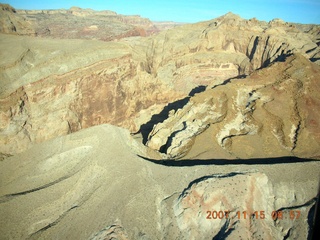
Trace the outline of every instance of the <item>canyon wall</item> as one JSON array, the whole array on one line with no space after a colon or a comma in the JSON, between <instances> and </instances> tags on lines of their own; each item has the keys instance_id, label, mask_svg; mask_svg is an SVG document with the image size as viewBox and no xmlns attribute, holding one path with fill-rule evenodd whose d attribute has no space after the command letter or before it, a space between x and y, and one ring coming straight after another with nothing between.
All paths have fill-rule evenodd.
<instances>
[{"instance_id":1,"label":"canyon wall","mask_svg":"<svg viewBox=\"0 0 320 240\"><path fill-rule=\"evenodd\" d=\"M185 25L167 30L148 38L128 38L120 42L103 43L98 41L63 40L63 46L50 39L33 39L2 35L3 63L1 69L2 82L1 87L1 152L6 155L22 151L33 144L58 136L103 123L110 123L128 128L133 132L142 132L145 143L150 147L164 153L168 153L172 147L176 153L168 154L169 158L180 157L189 151L196 137L215 122L219 125L212 135L216 139L212 144L223 149L216 156L228 158L266 156L291 155L302 157L318 157L319 139L317 135L318 117L318 110L314 108L319 100L317 94L319 87L316 77L319 72L318 61L319 50L316 30L299 30L300 27L277 20L268 23L255 20L245 20L236 15L229 13L224 16L207 22ZM247 141L252 150L243 155L236 149L238 136L241 141ZM6 45L18 46L9 51ZM255 136L262 136L259 145ZM251 141L262 147L251 146ZM193 95L204 91L198 96Z\"/></svg>"},{"instance_id":2,"label":"canyon wall","mask_svg":"<svg viewBox=\"0 0 320 240\"><path fill-rule=\"evenodd\" d=\"M209 21L178 26L154 34L161 29L169 28L175 24L151 24L149 20L136 16L123 16L111 11L96 11L74 7L67 10L17 10L7 5L0 5L0 125L0 236L6 239L143 239L311 239L319 196L320 122L320 105L319 26L286 23L278 18L267 23L256 19L245 20L231 13Z\"/></svg>"}]
</instances>

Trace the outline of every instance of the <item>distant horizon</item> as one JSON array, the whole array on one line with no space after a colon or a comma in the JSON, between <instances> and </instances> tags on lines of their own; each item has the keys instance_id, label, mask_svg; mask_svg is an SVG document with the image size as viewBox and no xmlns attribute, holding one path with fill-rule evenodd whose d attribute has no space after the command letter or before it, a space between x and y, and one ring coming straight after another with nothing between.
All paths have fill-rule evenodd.
<instances>
[{"instance_id":1,"label":"distant horizon","mask_svg":"<svg viewBox=\"0 0 320 240\"><path fill-rule=\"evenodd\" d=\"M267 1L261 0L249 0L243 1L239 4L234 3L234 0L226 0L222 3L208 0L191 1L173 0L174 1L164 0L160 2L141 0L132 1L118 0L117 2L96 0L96 1L58 1L53 2L39 1L34 1L30 2L23 0L9 0L1 3L8 4L18 10L48 10L69 9L72 7L78 7L84 9L89 8L96 11L110 10L123 15L139 15L144 18L148 18L153 22L164 21L182 23L193 23L210 20L224 15L229 12L239 15L245 19L257 18L262 21L271 21L272 19L279 18L287 22L307 24L320 24L320 0L271 0Z\"/></svg>"}]
</instances>

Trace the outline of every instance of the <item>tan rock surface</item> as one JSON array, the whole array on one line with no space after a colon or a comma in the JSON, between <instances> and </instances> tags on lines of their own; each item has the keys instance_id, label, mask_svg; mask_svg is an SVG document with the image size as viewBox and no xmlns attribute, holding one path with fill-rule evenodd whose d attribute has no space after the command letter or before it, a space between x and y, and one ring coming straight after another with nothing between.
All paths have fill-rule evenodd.
<instances>
[{"instance_id":1,"label":"tan rock surface","mask_svg":"<svg viewBox=\"0 0 320 240\"><path fill-rule=\"evenodd\" d=\"M133 132L143 129L143 134L148 135L154 125L165 120L169 116L162 116L156 121L156 113L166 104L204 90L205 86L228 89L230 86L243 87L234 83L228 84L229 79L250 74L258 68L264 67L269 68L269 64L275 61L282 61L291 54L301 54L312 61L317 62L316 52L318 51L316 32L313 27L308 30L277 20L268 23L255 20L245 20L231 13L224 16L207 22L185 25L168 30L149 38L128 38L118 42L108 42L76 40L55 40L1 35L1 64L0 105L1 129L0 140L2 144L0 152L5 155L23 151L35 142L40 142L84 128L104 123L110 123L126 127ZM223 158L269 156L282 156L288 154L303 157L318 157L318 140L308 142L309 134L302 134L299 143L306 142L301 147L296 144L294 133L300 120L295 112L297 101L288 104L287 115L263 132L277 131L272 135L264 133L263 142L256 141L253 134L249 136L256 145L247 150L246 155L240 154L241 148L235 150L237 144L233 143L233 149L228 149L231 135L243 135L242 140L246 139L247 134L262 128L252 123L233 132L220 133L218 146L225 148L214 156ZM318 69L302 57L295 61L296 76L292 76L293 82L285 74L291 76L291 72L284 73L285 67L275 70L280 77L276 80L265 78L259 78L262 83L257 84L252 80L257 74L239 81L250 83L250 87L237 97L233 92L228 98L227 90L222 90L220 95L227 94L228 107L232 107L230 97L249 98L244 95L252 93L254 98L259 95L250 92L262 86L269 84L287 88L289 92L276 95L277 100L269 102L268 98L273 98L276 93L272 86L262 90L261 95L265 95L267 108L256 117L274 118L280 109L276 107L285 104L288 98L298 95L311 106L317 105L318 98L316 93L312 96L311 91L318 91L317 80L310 81L309 76L313 79ZM306 128L317 139L317 111L307 111L304 116L308 116L301 128L302 133ZM190 136L184 152L188 151L194 139L212 120L207 119L196 128L189 126ZM183 120L166 128L167 133L162 137L162 145L154 148L158 150L166 144L170 135L183 127ZM228 109L230 113L220 125L239 121L250 112L239 115L237 119L230 120L238 112ZM74 8L70 14L92 14L91 10L83 10ZM200 107L203 115L214 107L209 104L205 107ZM309 85L304 88L306 92L299 90L301 81L307 81ZM175 147L172 157L184 155ZM176 137L177 144L186 138L179 133ZM276 77L272 70L266 70L263 74L270 74ZM277 146L273 143L275 135L278 137ZM184 110L178 114L182 117L188 110ZM196 114L187 121L196 120ZM282 120L287 125L282 130ZM270 141L261 151L262 145ZM65 14L55 12L45 14ZM196 107L191 102L189 108ZM278 81L286 80L281 85ZM253 106L256 100L251 99ZM246 106L239 107L244 111ZM299 111L304 112L302 105ZM96 26L88 26L94 30ZM311 95L308 101L309 89ZM152 146L151 139L148 144Z\"/></svg>"},{"instance_id":2,"label":"tan rock surface","mask_svg":"<svg viewBox=\"0 0 320 240\"><path fill-rule=\"evenodd\" d=\"M152 107L157 111L159 106L183 96L180 94L176 94L168 87L152 77L141 69L139 59L135 60L131 57L132 53L131 47L124 42L108 42L77 40L58 40L23 38L14 36L2 35L1 40L4 51L0 53L4 56L10 55L8 46L18 45L9 59L2 58L1 79L0 115L1 119L0 152L7 154L12 154L23 151L35 142L39 142L95 125L106 123L111 123L128 127L133 131L137 131L142 121L135 123L134 118L140 110ZM151 116L149 111L147 117Z\"/></svg>"},{"instance_id":3,"label":"tan rock surface","mask_svg":"<svg viewBox=\"0 0 320 240\"><path fill-rule=\"evenodd\" d=\"M0 233L3 239L107 239L114 237L121 239L201 239L218 237L250 236L280 239L285 236L296 239L308 237L308 230L313 224L306 219L312 219L319 174L319 161L299 161L293 158L290 163L284 164L282 159L270 160L270 164L260 164L256 160L255 165L218 163L211 165L171 166L160 165L144 160L135 154L139 151L147 155L145 146L132 140L128 131L109 125L100 125L36 145L24 152L0 162ZM249 214L255 211L265 211L265 219L236 219L236 210L245 211ZM229 219L207 219L207 211L222 211L227 209L231 211ZM273 210L283 211L284 219L273 220L271 216ZM288 218L290 210L300 211L300 218L295 220Z\"/></svg>"},{"instance_id":4,"label":"tan rock surface","mask_svg":"<svg viewBox=\"0 0 320 240\"><path fill-rule=\"evenodd\" d=\"M215 86L190 98L189 102L162 122L155 125L149 134L147 145L152 148L167 154L165 158L173 159L181 157L191 150L190 154L185 158L204 158L222 156L222 158L250 158L288 156L297 156L303 158L319 158L320 154L319 123L319 110L315 107L320 105L319 98L320 87L318 77L320 73L320 67L299 55L293 55L284 62L276 63L269 67L255 72L246 78L232 80L224 85ZM202 142L206 142L206 147L200 147ZM199 134L206 130L203 137Z\"/></svg>"},{"instance_id":5,"label":"tan rock surface","mask_svg":"<svg viewBox=\"0 0 320 240\"><path fill-rule=\"evenodd\" d=\"M294 52L298 52L308 57L312 58L314 49L319 49L316 41L312 35L308 33L303 33L293 25L285 24L279 26L274 24L274 22L267 23L258 21L254 19L248 20L242 19L238 16L230 13L224 16L207 22L185 25L177 28L162 32L150 40L151 42L147 57L149 71L163 79L170 79L178 88L183 84L191 84L195 87L201 84L206 85L212 84L217 81L220 82L229 78L244 74L248 74L258 68L263 67L276 60L280 60L286 55Z\"/></svg>"},{"instance_id":6,"label":"tan rock surface","mask_svg":"<svg viewBox=\"0 0 320 240\"><path fill-rule=\"evenodd\" d=\"M140 17L139 15L128 16L124 15L120 15L115 12L106 10L104 11L95 11L91 9L84 9L77 7L73 7L67 10L66 9L48 10L17 10L7 4L0 4L0 33L7 33L42 37L76 39L98 39L107 41L134 36L146 36L156 33L160 31L149 19Z\"/></svg>"},{"instance_id":7,"label":"tan rock surface","mask_svg":"<svg viewBox=\"0 0 320 240\"><path fill-rule=\"evenodd\" d=\"M6 239L232 239L242 238L269 239L309 239L313 228L313 219L319 186L320 161L305 158L319 159L320 140L319 129L319 37L318 26L292 24L276 19L268 23L254 19L245 20L231 13L211 21L180 26L147 38L131 37L151 34L155 29L149 20L135 16L127 17L108 11L96 12L90 9L72 8L68 10L28 11L16 11L9 7L1 7L9 19L19 19L0 24L13 30L31 16L36 20L30 24L37 27L38 35L65 38L101 38L104 20L93 24L91 20L98 17L112 20L112 30L105 40L123 39L119 41L78 40L39 38L0 34L0 237ZM65 16L80 23L74 27L74 36L66 32ZM228 218L210 219L208 212L230 211ZM272 211L280 211L283 217L272 218ZM129 131L104 123L126 127ZM45 30L42 24L51 25ZM56 19L54 25L49 18Z\"/></svg>"},{"instance_id":8,"label":"tan rock surface","mask_svg":"<svg viewBox=\"0 0 320 240\"><path fill-rule=\"evenodd\" d=\"M34 30L31 22L25 18L17 14L16 10L8 4L4 4L0 3L0 33L16 34L23 35L29 35L33 36L35 35L35 31Z\"/></svg>"}]
</instances>

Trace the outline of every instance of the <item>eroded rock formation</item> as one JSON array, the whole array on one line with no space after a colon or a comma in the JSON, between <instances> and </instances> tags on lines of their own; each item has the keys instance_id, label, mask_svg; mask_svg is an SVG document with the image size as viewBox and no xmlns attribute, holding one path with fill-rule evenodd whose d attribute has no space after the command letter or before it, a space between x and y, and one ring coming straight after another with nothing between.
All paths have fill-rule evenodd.
<instances>
[{"instance_id":1,"label":"eroded rock formation","mask_svg":"<svg viewBox=\"0 0 320 240\"><path fill-rule=\"evenodd\" d=\"M206 130L205 137L199 136L198 141L211 142L212 149L206 148L205 150L216 156L220 155L224 158L257 158L263 156L288 156L292 155L310 158L319 158L320 141L318 128L320 115L316 108L320 103L318 95L320 91L318 77L320 73L320 67L312 63L300 55L292 55L284 62L275 63L267 68L257 71L246 78L234 79L224 85L209 87L203 92L191 97L187 104L171 114L166 120L155 125L153 129L149 134L147 145L152 148L167 154L166 158L177 158L183 156L191 149L197 135ZM198 153L203 152L204 148L198 149Z\"/></svg>"},{"instance_id":2,"label":"eroded rock formation","mask_svg":"<svg viewBox=\"0 0 320 240\"><path fill-rule=\"evenodd\" d=\"M256 172L247 173L231 173L224 175L217 175L205 176L195 180L177 196L176 194L162 202L163 206L164 220L167 220L168 225L164 227L165 234L176 239L196 239L198 235L205 239L282 239L289 234L291 237L302 238L308 238L309 226L294 221L290 222L284 222L282 218L289 218L293 219L300 218L307 219L312 205L311 202L298 206L285 206L274 200L279 197L274 195L274 191L272 186L266 175ZM173 224L169 224L169 219L177 219Z\"/></svg>"},{"instance_id":3,"label":"eroded rock formation","mask_svg":"<svg viewBox=\"0 0 320 240\"><path fill-rule=\"evenodd\" d=\"M199 23L192 25L186 25L170 30L163 32L151 39L150 47L147 52L147 68L149 72L162 79L173 82L177 90L185 85L196 87L200 85L212 85L216 83L220 83L227 79L241 75L247 75L260 68L268 66L271 62L282 60L288 55L295 53L302 53L307 59L315 60L315 54L320 51L313 33L307 32L302 32L294 25L283 23L275 25L276 21L272 21L268 23L255 20L255 19L248 20L242 19L238 16L230 13L222 17L206 22Z\"/></svg>"},{"instance_id":4,"label":"eroded rock formation","mask_svg":"<svg viewBox=\"0 0 320 240\"><path fill-rule=\"evenodd\" d=\"M161 123L155 129L162 128L167 130L157 132L157 136L151 133L147 144L156 150L172 148L161 152L169 153L169 158L180 157L189 150L195 137L212 123L222 121L221 125L240 125L231 130L217 130L218 145L227 151L220 156L229 158L256 156L263 153L272 156L291 154L303 157L317 157L318 140L307 143L308 133L299 141L297 133L316 130L318 111L307 111L304 116L314 116L310 120L304 119L302 123L299 115L304 108L299 101L306 101L312 105L318 101L316 95L312 96L312 91L318 91L318 82L314 79L319 70L312 62L317 62L318 47L315 26L305 30L278 20L268 23L255 20L245 20L236 15L228 14L212 21L178 27L147 39L128 39L119 43L79 42L65 40L63 49L52 40L38 39L38 40L3 37L3 57L11 56L2 63L1 106L2 129L1 140L4 144L1 150L2 154L12 154L24 150L34 142L39 142L97 124L110 123L126 127L135 132L167 103L204 90L206 86L213 89L204 102L193 103L198 97L191 98L185 109L177 112L171 118L161 117ZM248 151L247 155L243 155L232 149L230 144L236 135L256 136L256 133L266 135L261 143L265 146L262 152ZM232 78L249 75L259 68L269 67L272 62L283 61L291 54L303 55L298 59L271 66L272 70L260 71L244 79L228 81ZM273 118L271 126L265 127L261 133L263 119L253 121L251 115L260 112L252 110L259 102L265 114L264 119ZM280 109L270 110L271 106L288 102L286 116L278 116ZM91 10L72 9L71 14L78 16L79 11L91 16ZM276 88L287 88L283 94L276 94ZM154 124L148 124L149 133L158 122L151 119ZM15 51L9 53L7 45L16 46ZM245 88L238 92L231 92L230 88ZM310 147L303 152L304 146L298 147L304 142ZM216 111L216 116L207 115L208 111ZM225 108L222 104L227 105L229 113L227 117ZM184 127L188 136L182 136ZM237 97L239 104L232 104ZM274 131L272 135L264 133ZM292 97L296 100L287 102ZM180 149L175 147L181 143ZM61 14L55 12L47 14ZM259 77L259 81L252 80Z\"/></svg>"},{"instance_id":5,"label":"eroded rock formation","mask_svg":"<svg viewBox=\"0 0 320 240\"><path fill-rule=\"evenodd\" d=\"M231 13L211 21L180 26L146 38L136 37L113 41L51 39L45 37L103 39L98 33L104 26L90 22L97 17L113 22L110 40L135 35L147 35L154 30L149 21L136 16L127 17L108 11L99 12L74 7L68 10L28 11L17 11L7 6L2 6L8 31L0 37L0 236L5 239L181 239L309 239L314 228L315 203L318 197L320 144L319 125L320 114L319 51L319 26L292 24L277 19L267 23L255 19L245 20ZM30 23L43 38L12 35L14 27L18 35L24 32L16 27L28 23L31 17L35 20ZM73 36L65 32L69 20L78 21ZM50 25L49 16L60 24Z\"/></svg>"},{"instance_id":6,"label":"eroded rock formation","mask_svg":"<svg viewBox=\"0 0 320 240\"><path fill-rule=\"evenodd\" d=\"M135 122L135 115L141 115L140 110L154 108L151 112L156 111L166 103L177 99L182 96L152 77L141 69L139 62L132 59L129 46L124 43L107 43L108 47L104 43L96 42L95 48L78 55L77 50L81 51L83 46L89 46L91 42L67 42L64 49L54 47L41 49L43 42L39 41L39 45L35 42L26 51L21 59L4 67L2 73L6 81L2 82L1 113L1 152L7 154L13 154L24 150L33 143L39 142L92 126L108 122L116 125L125 126L133 131L138 131L141 121ZM53 54L51 61L46 61L47 54ZM59 74L52 74L52 72L59 72ZM26 50L21 48L21 52ZM87 58L82 58L85 54ZM51 63L56 60L56 64Z\"/></svg>"}]
</instances>

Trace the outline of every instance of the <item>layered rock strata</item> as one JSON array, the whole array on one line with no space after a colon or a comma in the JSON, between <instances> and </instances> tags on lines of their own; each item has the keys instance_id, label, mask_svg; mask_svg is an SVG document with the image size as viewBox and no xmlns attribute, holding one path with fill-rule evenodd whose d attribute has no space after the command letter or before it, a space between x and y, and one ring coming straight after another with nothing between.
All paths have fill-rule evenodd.
<instances>
[{"instance_id":1,"label":"layered rock strata","mask_svg":"<svg viewBox=\"0 0 320 240\"><path fill-rule=\"evenodd\" d=\"M180 158L188 152L192 144L197 144L201 133L213 123L220 128L213 131L209 143L217 149L215 158L238 158L292 155L302 157L318 158L317 122L318 110L310 108L317 105L318 82L315 77L319 71L317 64L318 44L316 26L306 29L277 20L266 23L255 19L245 20L231 13L219 18L206 22L181 26L148 38L128 38L119 42L110 42L71 40L61 40L26 38L2 35L0 99L1 103L1 153L5 156L22 151L36 143L98 124L110 123L125 127L134 132L140 130L144 138L143 142L154 149L167 154L166 158ZM236 139L246 139L248 148L245 153L237 147ZM174 104L179 99L188 103L183 110L184 104ZM196 95L207 87L206 94ZM177 106L170 110L170 103ZM266 126L260 124L266 121Z\"/></svg>"},{"instance_id":2,"label":"layered rock strata","mask_svg":"<svg viewBox=\"0 0 320 240\"><path fill-rule=\"evenodd\" d=\"M320 105L319 98L320 87L318 79L320 72L320 67L310 62L301 55L293 55L284 62L276 63L267 68L257 71L246 78L232 80L224 85L210 86L203 92L191 97L188 103L172 113L168 118L154 126L148 137L147 146L166 154L165 158L173 159L181 157L193 148L194 141L198 144L205 142L205 147L196 147L188 157L195 156L201 157L208 156L209 152L214 156L221 156L221 158L258 158L262 156L267 156L271 157L292 155L304 158L319 158L320 154L319 122L320 116L316 106ZM196 137L205 131L205 136Z\"/></svg>"},{"instance_id":3,"label":"layered rock strata","mask_svg":"<svg viewBox=\"0 0 320 240\"><path fill-rule=\"evenodd\" d=\"M319 146L320 142L319 129L319 37L318 26L295 25L276 20L266 23L255 19L245 20L231 13L211 21L181 26L148 38L127 38L117 42L43 39L0 34L0 236L5 239L202 239L310 239L314 228L315 203L319 195ZM93 11L73 8L65 11L29 12L18 12L22 15L32 15L36 19L44 19L46 14L59 18L65 16L78 20L92 17ZM90 24L85 30L87 36L94 36L100 26ZM112 12L100 12L118 20L119 16ZM134 18L129 23L145 24ZM102 123L124 126L129 130ZM15 14L15 10L5 8Z\"/></svg>"},{"instance_id":4,"label":"layered rock strata","mask_svg":"<svg viewBox=\"0 0 320 240\"><path fill-rule=\"evenodd\" d=\"M148 19L137 15L130 16L118 14L112 11L95 11L91 9L84 9L77 7L73 7L69 9L45 10L17 10L7 4L0 4L0 32L21 35L37 36L40 37L66 39L97 39L105 41L110 41L128 37L139 36L148 36L159 32L162 30L171 28L180 24L161 22L155 24Z\"/></svg>"}]
</instances>

